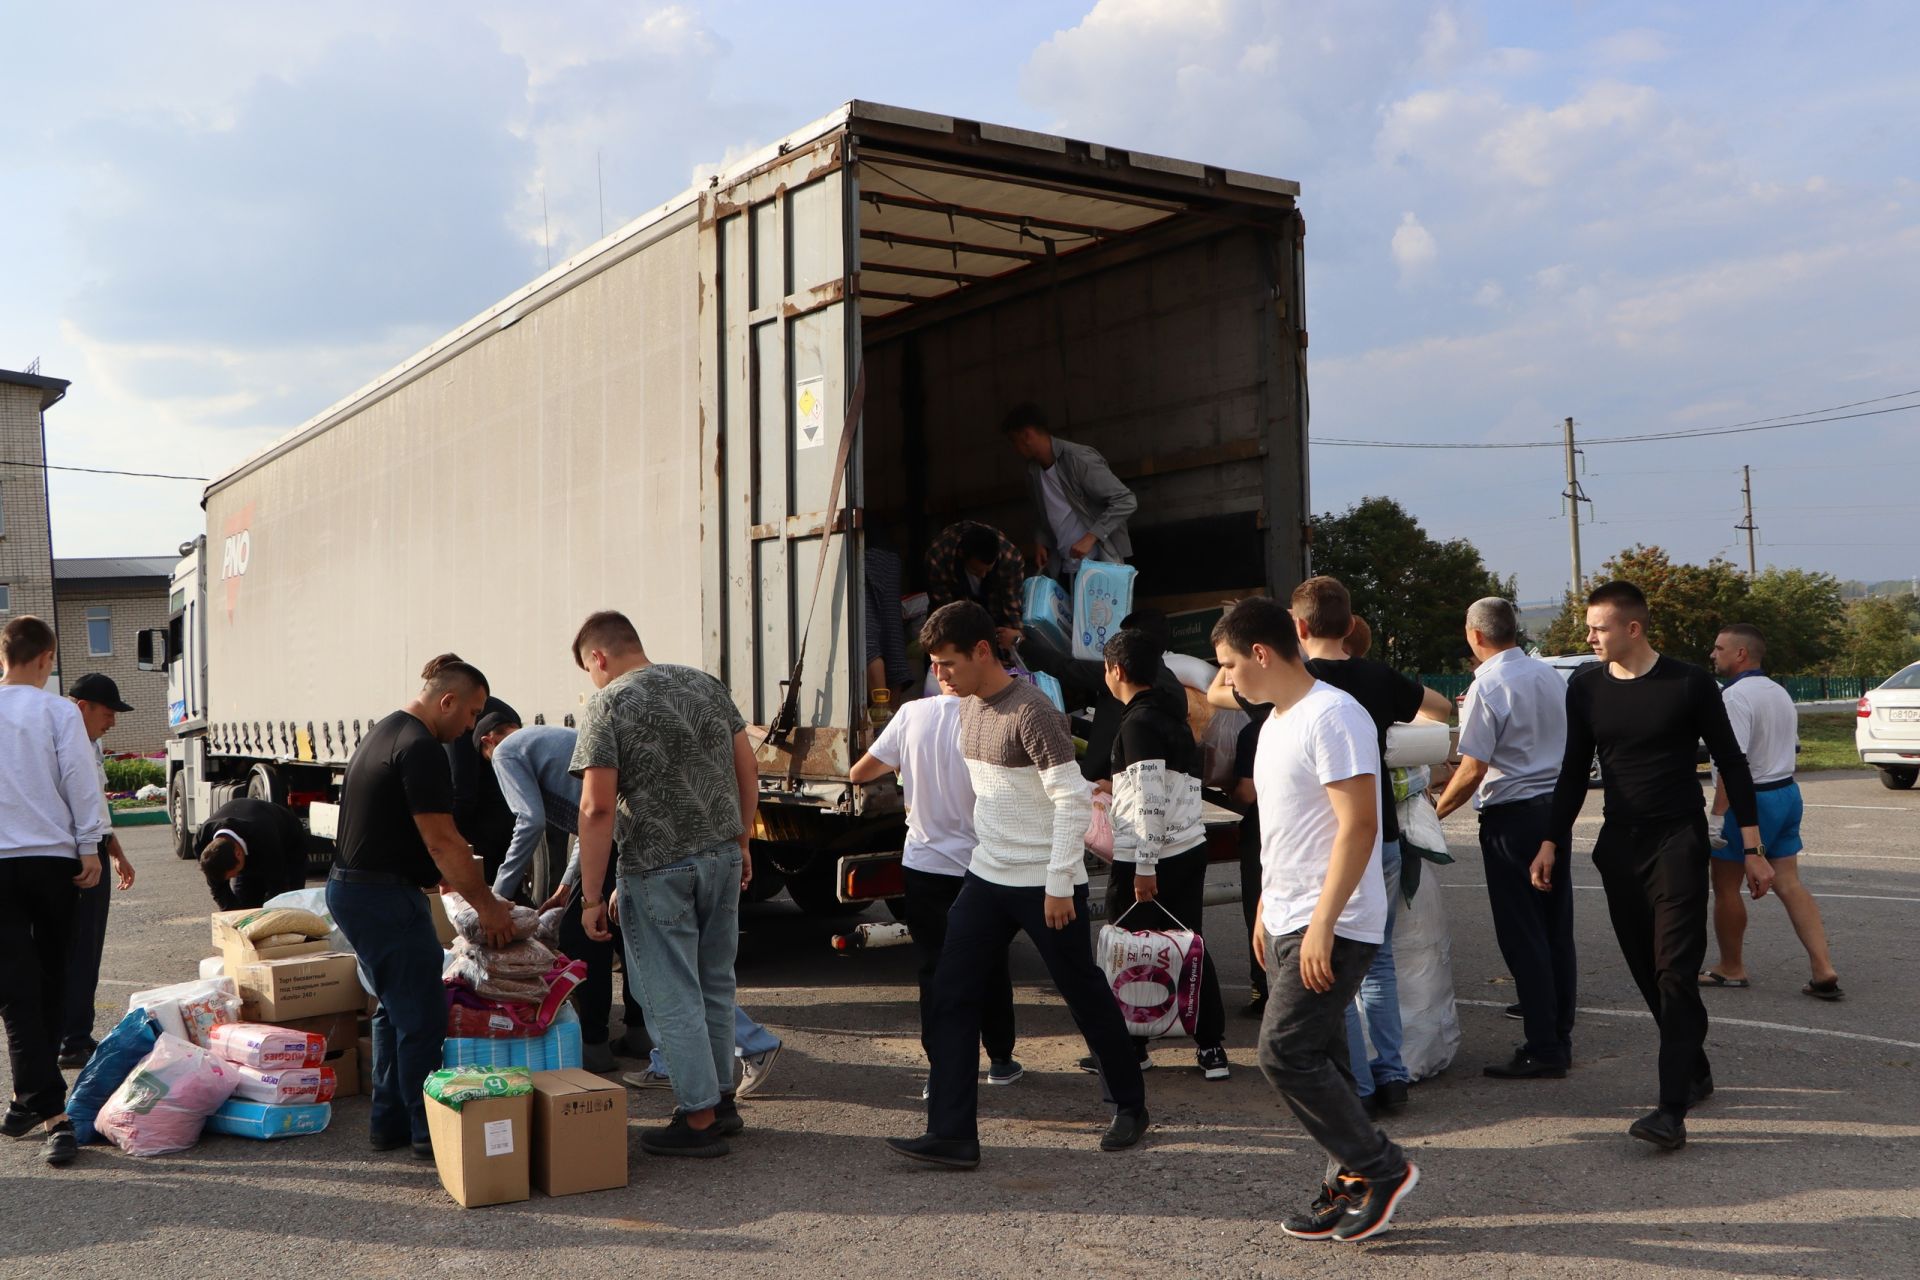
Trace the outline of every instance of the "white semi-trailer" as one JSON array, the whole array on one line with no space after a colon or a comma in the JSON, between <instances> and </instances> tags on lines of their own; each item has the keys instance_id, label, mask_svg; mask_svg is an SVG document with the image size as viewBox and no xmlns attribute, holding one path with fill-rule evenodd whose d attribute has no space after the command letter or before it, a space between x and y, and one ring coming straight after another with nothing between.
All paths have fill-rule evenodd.
<instances>
[{"instance_id":1,"label":"white semi-trailer","mask_svg":"<svg viewBox=\"0 0 1920 1280\"><path fill-rule=\"evenodd\" d=\"M1061 434L1097 447L1136 493L1137 597L1180 613L1253 591L1286 592L1305 572L1307 495L1303 227L1292 182L991 125L855 101L604 238L213 481L205 490L206 535L182 550L169 629L142 637L148 662L171 673L170 807L183 856L204 816L236 793L284 799L328 837L346 761L374 722L409 699L426 658L449 649L477 664L528 721L573 722L588 687L567 646L587 612L618 607L633 617L653 658L701 666L729 684L759 746L764 798L754 833L755 889L819 910L897 893L898 868L883 855L901 847L897 791L851 786L847 769L870 740L862 627L864 549L871 542L902 554L911 591L926 547L952 519L982 518L1023 539L1032 526L1023 473L995 427L1011 404L1038 401ZM863 374L862 410L846 443L848 409Z\"/></svg>"}]
</instances>

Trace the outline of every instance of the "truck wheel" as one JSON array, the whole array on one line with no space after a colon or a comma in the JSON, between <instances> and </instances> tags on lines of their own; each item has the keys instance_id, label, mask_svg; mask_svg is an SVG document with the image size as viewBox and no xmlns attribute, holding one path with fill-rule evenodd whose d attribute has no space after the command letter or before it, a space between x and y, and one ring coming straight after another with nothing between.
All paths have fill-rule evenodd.
<instances>
[{"instance_id":1,"label":"truck wheel","mask_svg":"<svg viewBox=\"0 0 1920 1280\"><path fill-rule=\"evenodd\" d=\"M251 798L265 800L284 807L287 800L286 787L278 771L268 764L261 763L253 765L247 777L245 795Z\"/></svg>"},{"instance_id":2,"label":"truck wheel","mask_svg":"<svg viewBox=\"0 0 1920 1280\"><path fill-rule=\"evenodd\" d=\"M1920 767L1883 766L1878 769L1881 786L1891 790L1903 790L1912 789L1920 775Z\"/></svg>"},{"instance_id":3,"label":"truck wheel","mask_svg":"<svg viewBox=\"0 0 1920 1280\"><path fill-rule=\"evenodd\" d=\"M168 783L167 803L176 857L182 860L191 860L194 855L191 835L186 826L185 771L175 771Z\"/></svg>"},{"instance_id":4,"label":"truck wheel","mask_svg":"<svg viewBox=\"0 0 1920 1280\"><path fill-rule=\"evenodd\" d=\"M841 917L857 914L865 910L869 903L842 903L837 898L832 860L823 858L796 875L788 876L785 887L795 903L806 915L816 917Z\"/></svg>"}]
</instances>

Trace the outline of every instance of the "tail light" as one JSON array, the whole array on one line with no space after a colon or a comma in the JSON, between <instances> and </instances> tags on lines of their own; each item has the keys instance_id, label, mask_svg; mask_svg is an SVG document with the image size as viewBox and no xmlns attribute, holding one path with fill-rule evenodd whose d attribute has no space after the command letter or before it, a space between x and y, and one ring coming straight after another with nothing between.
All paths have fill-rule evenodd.
<instances>
[{"instance_id":1,"label":"tail light","mask_svg":"<svg viewBox=\"0 0 1920 1280\"><path fill-rule=\"evenodd\" d=\"M1863 696L1858 700L1857 707L1857 716L1862 719L1870 718L1872 710L1868 697Z\"/></svg>"}]
</instances>

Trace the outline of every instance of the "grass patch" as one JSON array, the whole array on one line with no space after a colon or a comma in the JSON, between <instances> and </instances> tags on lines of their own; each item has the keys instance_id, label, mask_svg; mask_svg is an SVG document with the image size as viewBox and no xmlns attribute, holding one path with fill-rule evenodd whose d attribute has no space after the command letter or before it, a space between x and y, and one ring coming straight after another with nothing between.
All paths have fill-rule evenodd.
<instances>
[{"instance_id":1,"label":"grass patch","mask_svg":"<svg viewBox=\"0 0 1920 1280\"><path fill-rule=\"evenodd\" d=\"M1796 771L1803 772L1826 770L1864 770L1869 768L1861 762L1854 739L1857 718L1852 712L1802 714L1799 721L1799 737L1801 749L1796 761Z\"/></svg>"}]
</instances>

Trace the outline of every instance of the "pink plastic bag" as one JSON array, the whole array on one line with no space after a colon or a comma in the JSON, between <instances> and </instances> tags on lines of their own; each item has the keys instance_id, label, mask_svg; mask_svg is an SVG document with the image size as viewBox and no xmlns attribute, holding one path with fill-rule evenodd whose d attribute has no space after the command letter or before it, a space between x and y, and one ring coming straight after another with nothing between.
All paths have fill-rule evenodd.
<instances>
[{"instance_id":1,"label":"pink plastic bag","mask_svg":"<svg viewBox=\"0 0 1920 1280\"><path fill-rule=\"evenodd\" d=\"M198 1046L170 1034L162 1034L154 1047L103 1107L94 1124L99 1132L131 1155L150 1156L185 1150L197 1142L208 1116L229 1099L239 1082L236 1069Z\"/></svg>"},{"instance_id":2,"label":"pink plastic bag","mask_svg":"<svg viewBox=\"0 0 1920 1280\"><path fill-rule=\"evenodd\" d=\"M1114 856L1114 836L1110 816L1111 795L1105 792L1095 792L1092 797L1092 809L1088 827L1084 839L1085 848L1102 861L1111 864Z\"/></svg>"}]
</instances>

